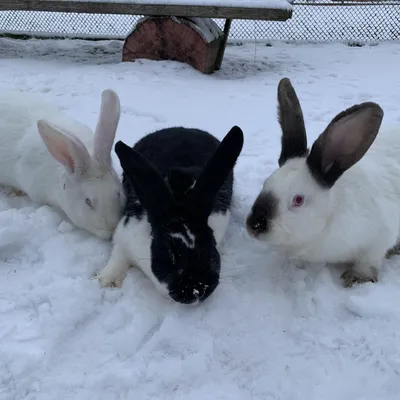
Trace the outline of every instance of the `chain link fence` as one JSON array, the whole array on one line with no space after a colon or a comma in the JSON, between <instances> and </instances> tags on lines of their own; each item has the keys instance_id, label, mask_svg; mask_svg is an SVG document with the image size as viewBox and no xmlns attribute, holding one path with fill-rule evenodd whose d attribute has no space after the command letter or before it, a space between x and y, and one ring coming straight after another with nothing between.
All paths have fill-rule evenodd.
<instances>
[{"instance_id":1,"label":"chain link fence","mask_svg":"<svg viewBox=\"0 0 400 400\"><path fill-rule=\"evenodd\" d=\"M283 22L273 21L257 21L239 20L233 21L230 35L230 39L243 40L264 40L309 41L313 42L328 41L366 42L377 41L400 40L400 0L377 2L342 2L326 0L322 1L304 1L294 0L292 19ZM123 15L105 15L65 13L13 11L0 12L0 33L7 34L33 34L41 36L73 37L78 38L116 38L123 39L129 34L139 17ZM217 24L222 28L224 20L216 20Z\"/></svg>"}]
</instances>

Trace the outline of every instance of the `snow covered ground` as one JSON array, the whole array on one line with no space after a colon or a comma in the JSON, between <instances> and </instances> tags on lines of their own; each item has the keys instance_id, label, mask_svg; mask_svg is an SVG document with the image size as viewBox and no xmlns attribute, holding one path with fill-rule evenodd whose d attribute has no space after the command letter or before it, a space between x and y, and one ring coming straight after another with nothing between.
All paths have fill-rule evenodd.
<instances>
[{"instance_id":1,"label":"snow covered ground","mask_svg":"<svg viewBox=\"0 0 400 400\"><path fill-rule=\"evenodd\" d=\"M12 88L39 93L58 104L69 114L94 127L102 90L107 87L115 89L121 97L122 115L117 137L131 144L150 131L167 126L182 125L207 129L221 139L235 123L245 131L245 145L236 168L235 199L233 218L223 248L222 282L213 295L200 307L186 307L164 300L139 270L130 270L122 289L103 289L90 277L106 263L111 245L75 229L49 207L39 207L25 198L0 196L0 400L148 400L155 399L170 400L398 400L400 391L400 257L386 262L379 283L347 289L340 287L338 271L325 268L301 270L249 239L243 227L245 217L264 179L277 165L280 132L276 119L276 88L280 77L290 77L299 95L310 137L314 139L336 113L356 102L374 100L385 109L384 123L400 123L399 44L353 47L342 45L291 45L287 44L228 46L222 70L210 76L202 75L188 66L174 62L141 61L134 63L120 63L122 42L54 41L17 41L0 38L0 90Z\"/></svg>"}]
</instances>

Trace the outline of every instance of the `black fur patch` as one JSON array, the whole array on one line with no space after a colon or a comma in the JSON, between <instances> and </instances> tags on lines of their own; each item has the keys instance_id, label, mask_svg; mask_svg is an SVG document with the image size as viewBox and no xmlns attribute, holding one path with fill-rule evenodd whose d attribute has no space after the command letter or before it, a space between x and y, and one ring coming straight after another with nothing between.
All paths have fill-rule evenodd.
<instances>
[{"instance_id":1,"label":"black fur patch","mask_svg":"<svg viewBox=\"0 0 400 400\"><path fill-rule=\"evenodd\" d=\"M278 206L279 200L270 192L266 193L261 193L257 198L254 203L252 207L251 212L247 219L246 223L248 227L252 232L256 236L263 233L266 233L270 230L271 224L270 222L277 216L278 210Z\"/></svg>"},{"instance_id":2,"label":"black fur patch","mask_svg":"<svg viewBox=\"0 0 400 400\"><path fill-rule=\"evenodd\" d=\"M201 171L197 171L194 175L195 170L190 169L186 168L171 168L168 174L166 179L169 186L173 194L175 199L179 202L183 201L184 198L190 187L194 184L196 179L200 172Z\"/></svg>"},{"instance_id":3,"label":"black fur patch","mask_svg":"<svg viewBox=\"0 0 400 400\"><path fill-rule=\"evenodd\" d=\"M306 130L302 111L299 100L290 80L287 78L282 78L278 85L278 121L281 127L282 132L281 141L281 152L278 161L280 167L285 164L288 159L299 157L304 157L308 154Z\"/></svg>"},{"instance_id":4,"label":"black fur patch","mask_svg":"<svg viewBox=\"0 0 400 400\"><path fill-rule=\"evenodd\" d=\"M303 144L301 140L296 140L295 138L291 138L294 140L285 140L282 136L282 148L278 163L280 167L284 165L289 159L307 157L309 150L303 147Z\"/></svg>"},{"instance_id":5,"label":"black fur patch","mask_svg":"<svg viewBox=\"0 0 400 400\"><path fill-rule=\"evenodd\" d=\"M175 198L180 199L194 181L198 177L204 166L220 144L220 141L210 134L201 130L178 127L163 129L147 135L142 138L134 145L134 149L149 159L156 167L162 176L164 176L172 190ZM226 212L230 207L232 198L234 173L232 169L216 196L212 212ZM138 198L127 178L123 172L123 186L125 194L127 198L124 214L128 216L133 216L140 220L144 213L144 207L138 202Z\"/></svg>"},{"instance_id":6,"label":"black fur patch","mask_svg":"<svg viewBox=\"0 0 400 400\"><path fill-rule=\"evenodd\" d=\"M127 198L124 211L125 218L126 217L124 221L124 225L127 225L131 217L133 217L140 221L142 219L145 212L144 208L139 201L138 198L125 174L123 174L122 182L124 191Z\"/></svg>"},{"instance_id":7,"label":"black fur patch","mask_svg":"<svg viewBox=\"0 0 400 400\"><path fill-rule=\"evenodd\" d=\"M306 160L306 163L311 174L319 185L323 188L330 189L344 172L335 162L332 166L326 174L322 170L322 149L318 148L314 149L314 147Z\"/></svg>"}]
</instances>

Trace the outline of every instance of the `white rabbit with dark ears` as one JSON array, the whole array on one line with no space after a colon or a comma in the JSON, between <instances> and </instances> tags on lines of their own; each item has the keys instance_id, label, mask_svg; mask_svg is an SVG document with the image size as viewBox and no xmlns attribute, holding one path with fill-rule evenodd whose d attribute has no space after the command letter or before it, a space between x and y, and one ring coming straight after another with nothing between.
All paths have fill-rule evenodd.
<instances>
[{"instance_id":1,"label":"white rabbit with dark ears","mask_svg":"<svg viewBox=\"0 0 400 400\"><path fill-rule=\"evenodd\" d=\"M124 203L124 196L120 179L112 166L111 152L120 116L120 102L116 93L110 89L102 91L101 108L95 132L86 125L62 113L60 109L37 95L19 92L4 93L0 97L0 183L27 194L35 203L51 206L64 213L74 225L104 239L110 239L121 217Z\"/></svg>"},{"instance_id":2,"label":"white rabbit with dark ears","mask_svg":"<svg viewBox=\"0 0 400 400\"><path fill-rule=\"evenodd\" d=\"M177 302L185 304L196 304L206 299L219 284L220 264L220 256L217 248L225 234L229 221L234 179L233 169L243 145L243 134L240 128L234 126L221 142L206 131L179 127L163 129L145 136L131 148L121 141L116 143L115 148L123 169L123 184L127 200L124 215L115 232L113 240L114 246L108 263L98 276L101 286L121 286L130 265L137 265L150 278L160 292Z\"/></svg>"},{"instance_id":3,"label":"white rabbit with dark ears","mask_svg":"<svg viewBox=\"0 0 400 400\"><path fill-rule=\"evenodd\" d=\"M292 258L305 262L344 264L346 269L342 276L345 288L357 283L377 282L386 252L400 241L400 130L386 130L378 134L384 114L382 108L374 102L366 102L350 107L336 116L308 150L306 132L300 103L289 79L284 77L278 85L278 114L282 132L282 147L279 159L279 168L266 179L260 192L251 209L246 221L247 230L251 236L262 242L275 246Z\"/></svg>"}]
</instances>

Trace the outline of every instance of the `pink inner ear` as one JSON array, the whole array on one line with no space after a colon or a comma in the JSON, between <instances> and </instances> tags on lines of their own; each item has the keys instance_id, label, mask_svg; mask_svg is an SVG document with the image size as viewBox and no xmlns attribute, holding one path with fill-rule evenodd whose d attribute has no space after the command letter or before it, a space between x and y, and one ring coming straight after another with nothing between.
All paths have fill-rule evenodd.
<instances>
[{"instance_id":1,"label":"pink inner ear","mask_svg":"<svg viewBox=\"0 0 400 400\"><path fill-rule=\"evenodd\" d=\"M55 149L51 150L53 151L53 156L63 165L71 170L71 172L74 172L74 161L67 143L63 140L57 140L55 137L54 139L50 139L50 143L55 144Z\"/></svg>"},{"instance_id":2,"label":"pink inner ear","mask_svg":"<svg viewBox=\"0 0 400 400\"><path fill-rule=\"evenodd\" d=\"M62 135L58 132L50 125L44 121L38 121L39 134L41 135L42 139L46 146L50 154L60 163L71 173L73 173L75 169L74 166L74 161L70 150L67 142Z\"/></svg>"},{"instance_id":3,"label":"pink inner ear","mask_svg":"<svg viewBox=\"0 0 400 400\"><path fill-rule=\"evenodd\" d=\"M62 140L58 140L54 138L50 138L46 144L49 150L53 157L65 167L72 173L76 172L75 171L73 158L67 144Z\"/></svg>"},{"instance_id":4,"label":"pink inner ear","mask_svg":"<svg viewBox=\"0 0 400 400\"><path fill-rule=\"evenodd\" d=\"M75 169L74 166L74 162L72 157L70 153L63 148L59 151L60 158L58 161L70 169L72 173L73 173Z\"/></svg>"}]
</instances>

